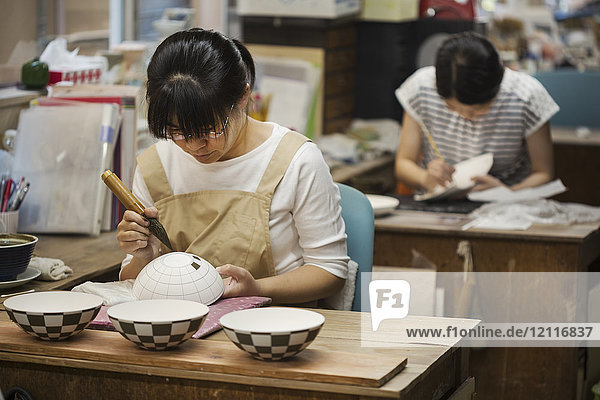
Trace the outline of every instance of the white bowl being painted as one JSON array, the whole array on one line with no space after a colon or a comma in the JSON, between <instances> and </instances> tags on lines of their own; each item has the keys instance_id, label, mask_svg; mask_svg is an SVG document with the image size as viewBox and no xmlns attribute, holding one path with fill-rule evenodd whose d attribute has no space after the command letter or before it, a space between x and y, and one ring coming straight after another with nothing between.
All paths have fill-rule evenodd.
<instances>
[{"instance_id":1,"label":"white bowl being painted","mask_svg":"<svg viewBox=\"0 0 600 400\"><path fill-rule=\"evenodd\" d=\"M103 302L102 298L92 294L67 291L49 291L47 292L29 293L9 298L3 303L12 321L21 327L27 333L45 340L62 340L81 332L97 315Z\"/></svg>"},{"instance_id":2,"label":"white bowl being painted","mask_svg":"<svg viewBox=\"0 0 600 400\"><path fill-rule=\"evenodd\" d=\"M142 300L118 304L109 308L107 313L115 329L124 337L142 348L152 350L163 350L175 347L189 339L198 331L209 311L208 306L194 301L170 299L156 299L154 300Z\"/></svg>"},{"instance_id":3,"label":"white bowl being painted","mask_svg":"<svg viewBox=\"0 0 600 400\"><path fill-rule=\"evenodd\" d=\"M145 266L138 275L133 286L133 292L136 298L141 300L158 299L177 299L194 301L208 306L220 298L224 290L223 281L216 269L207 261L194 254L182 252L171 252L155 259Z\"/></svg>"},{"instance_id":4,"label":"white bowl being painted","mask_svg":"<svg viewBox=\"0 0 600 400\"><path fill-rule=\"evenodd\" d=\"M227 314L220 318L220 324L229 339L239 348L247 352L256 359L275 361L296 355L307 347L315 339L324 323L326 317L316 312L297 308L279 307L267 307L235 311Z\"/></svg>"},{"instance_id":5,"label":"white bowl being painted","mask_svg":"<svg viewBox=\"0 0 600 400\"><path fill-rule=\"evenodd\" d=\"M467 189L473 187L475 183L470 179L475 176L487 175L493 164L493 153L484 153L484 154L465 160L454 165L455 171L452 176L453 182L459 189Z\"/></svg>"}]
</instances>

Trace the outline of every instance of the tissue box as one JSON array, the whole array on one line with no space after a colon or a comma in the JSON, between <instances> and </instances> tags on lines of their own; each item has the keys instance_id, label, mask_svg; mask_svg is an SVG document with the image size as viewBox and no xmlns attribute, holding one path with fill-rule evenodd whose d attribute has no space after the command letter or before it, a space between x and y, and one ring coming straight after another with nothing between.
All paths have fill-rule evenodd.
<instances>
[{"instance_id":1,"label":"tissue box","mask_svg":"<svg viewBox=\"0 0 600 400\"><path fill-rule=\"evenodd\" d=\"M49 84L53 84L62 81L68 81L72 82L76 84L87 83L99 83L102 73L101 68L93 67L78 69L73 69L49 70Z\"/></svg>"},{"instance_id":2,"label":"tissue box","mask_svg":"<svg viewBox=\"0 0 600 400\"><path fill-rule=\"evenodd\" d=\"M292 17L323 18L330 19L353 14L360 12L361 6L360 0L238 0L237 5L237 13L241 16L269 16Z\"/></svg>"}]
</instances>

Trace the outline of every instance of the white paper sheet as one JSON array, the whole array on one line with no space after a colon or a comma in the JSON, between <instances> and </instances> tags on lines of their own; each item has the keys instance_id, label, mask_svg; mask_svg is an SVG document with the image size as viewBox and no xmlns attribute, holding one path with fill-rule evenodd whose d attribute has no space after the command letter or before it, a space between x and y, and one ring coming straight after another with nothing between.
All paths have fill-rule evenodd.
<instances>
[{"instance_id":1,"label":"white paper sheet","mask_svg":"<svg viewBox=\"0 0 600 400\"><path fill-rule=\"evenodd\" d=\"M309 103L310 101L310 90L308 84L302 81L276 77L263 77L261 84L261 92L272 95L268 112L267 119L299 132L303 132L306 127Z\"/></svg>"},{"instance_id":2,"label":"white paper sheet","mask_svg":"<svg viewBox=\"0 0 600 400\"><path fill-rule=\"evenodd\" d=\"M321 70L311 63L300 59L258 56L254 57L256 65L257 91L263 95L271 95L268 112L267 119L299 132L306 134L307 127L320 77Z\"/></svg>"},{"instance_id":3,"label":"white paper sheet","mask_svg":"<svg viewBox=\"0 0 600 400\"><path fill-rule=\"evenodd\" d=\"M501 186L477 192L468 193L468 199L472 201L491 202L510 202L526 200L539 199L548 198L567 190L566 188L560 179L557 179L549 183L533 188L529 188L513 191L506 187Z\"/></svg>"}]
</instances>

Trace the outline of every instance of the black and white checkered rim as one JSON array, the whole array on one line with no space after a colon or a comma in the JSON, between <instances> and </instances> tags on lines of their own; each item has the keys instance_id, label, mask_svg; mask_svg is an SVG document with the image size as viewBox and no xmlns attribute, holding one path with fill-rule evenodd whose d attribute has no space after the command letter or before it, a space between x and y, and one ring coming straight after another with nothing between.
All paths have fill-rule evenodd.
<instances>
[{"instance_id":1,"label":"black and white checkered rim","mask_svg":"<svg viewBox=\"0 0 600 400\"><path fill-rule=\"evenodd\" d=\"M87 327L90 323L97 315L101 306L96 307L75 312L61 313L41 313L23 312L6 308L10 318L14 322L30 335L38 337L44 340L62 340L80 332Z\"/></svg>"},{"instance_id":2,"label":"black and white checkered rim","mask_svg":"<svg viewBox=\"0 0 600 400\"><path fill-rule=\"evenodd\" d=\"M174 321L170 322L138 322L134 321L120 320L109 315L110 320L115 328L122 336L131 341L140 347L152 350L162 350L176 346L191 338L193 334L197 332L207 315L198 318Z\"/></svg>"},{"instance_id":3,"label":"black and white checkered rim","mask_svg":"<svg viewBox=\"0 0 600 400\"><path fill-rule=\"evenodd\" d=\"M260 332L248 332L236 331L223 326L224 331L230 340L239 348L247 352L254 357L263 360L269 360L274 361L293 356L306 348L317 337L322 325L309 329L275 334Z\"/></svg>"}]
</instances>

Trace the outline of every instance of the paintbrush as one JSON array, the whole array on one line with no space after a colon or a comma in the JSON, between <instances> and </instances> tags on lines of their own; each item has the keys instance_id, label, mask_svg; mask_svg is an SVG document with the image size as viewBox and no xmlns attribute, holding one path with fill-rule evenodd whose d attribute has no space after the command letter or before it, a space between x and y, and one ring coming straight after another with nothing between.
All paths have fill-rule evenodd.
<instances>
[{"instance_id":1,"label":"paintbrush","mask_svg":"<svg viewBox=\"0 0 600 400\"><path fill-rule=\"evenodd\" d=\"M417 121L418 124L421 129L424 133L434 151L440 160L444 161L444 159L433 138L423 122L419 121Z\"/></svg>"},{"instance_id":2,"label":"paintbrush","mask_svg":"<svg viewBox=\"0 0 600 400\"><path fill-rule=\"evenodd\" d=\"M109 170L106 170L102 175L102 180L128 210L132 210L145 218L149 221L149 230L154 235L166 246L171 250L173 249L165 229L161 223L156 219L147 217L144 213L144 207L140 201L129 191L116 174Z\"/></svg>"}]
</instances>

